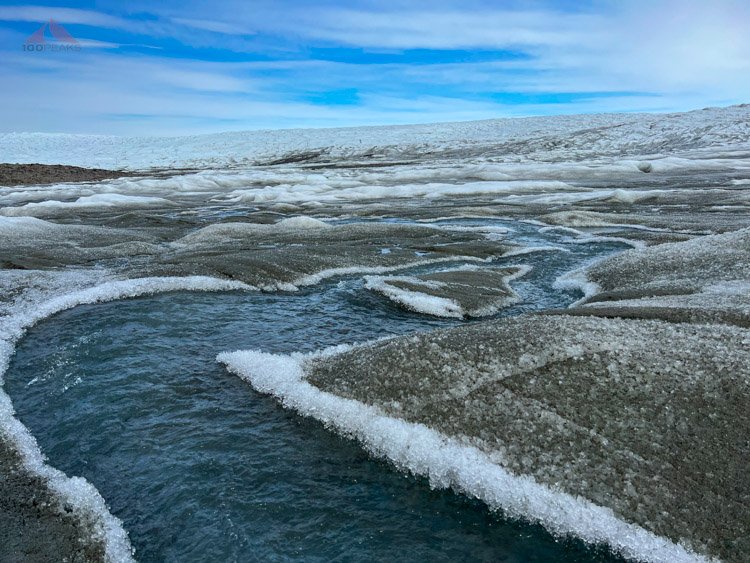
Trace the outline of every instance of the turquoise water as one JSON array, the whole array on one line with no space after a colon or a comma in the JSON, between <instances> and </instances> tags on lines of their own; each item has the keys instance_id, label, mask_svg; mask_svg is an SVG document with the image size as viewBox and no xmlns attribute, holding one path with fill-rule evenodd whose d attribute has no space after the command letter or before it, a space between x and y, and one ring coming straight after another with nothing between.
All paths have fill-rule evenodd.
<instances>
[{"instance_id":1,"label":"turquoise water","mask_svg":"<svg viewBox=\"0 0 750 563\"><path fill-rule=\"evenodd\" d=\"M333 435L316 422L291 413L225 371L214 360L219 351L254 348L274 352L302 351L456 324L405 312L363 289L360 280L350 278L297 294L260 294L233 292L218 294L177 293L81 307L60 314L33 328L20 344L7 375L7 387L22 422L29 427L52 465L71 475L83 475L96 486L128 530L139 561L357 560L400 561L436 560L549 561L597 561L614 559L605 549L592 549L575 540L557 541L539 527L506 520L480 503L446 491L432 491L424 480L402 475L384 462L371 459L353 442ZM571 245L572 253L540 253L508 259L508 263L533 264L536 269L517 287L529 301L508 312L569 303L577 296L552 290L553 277L579 262L622 247L612 243Z\"/></svg>"}]
</instances>

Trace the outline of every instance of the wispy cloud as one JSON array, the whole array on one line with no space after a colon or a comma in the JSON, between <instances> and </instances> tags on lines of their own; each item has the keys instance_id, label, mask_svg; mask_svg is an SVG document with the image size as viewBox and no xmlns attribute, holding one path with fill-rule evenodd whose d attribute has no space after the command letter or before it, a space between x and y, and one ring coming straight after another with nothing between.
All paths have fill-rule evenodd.
<instances>
[{"instance_id":1,"label":"wispy cloud","mask_svg":"<svg viewBox=\"0 0 750 563\"><path fill-rule=\"evenodd\" d=\"M0 6L0 51L4 64L4 89L0 90L0 106L4 108L3 129L48 129L78 131L155 133L304 125L311 126L439 121L521 115L602 111L665 111L749 101L750 95L750 4L733 0L606 3L585 4L583 8L552 2L535 2L532 9L477 0L441 1L434 4L325 1L312 6L305 2L260 2L251 6L237 0L147 2L133 0L126 9L110 0L100 0L97 11L79 7ZM55 56L27 56L19 48L25 37L50 18L61 21L83 45L81 53Z\"/></svg>"},{"instance_id":2,"label":"wispy cloud","mask_svg":"<svg viewBox=\"0 0 750 563\"><path fill-rule=\"evenodd\" d=\"M256 33L253 30L244 26L214 20L194 19L177 17L170 20L177 24L196 29L204 30L221 34L232 35L252 35Z\"/></svg>"},{"instance_id":3,"label":"wispy cloud","mask_svg":"<svg viewBox=\"0 0 750 563\"><path fill-rule=\"evenodd\" d=\"M21 5L17 6L0 6L0 21L43 22L52 19L70 24L79 24L98 27L128 29L133 28L134 22L121 18L95 11L74 8Z\"/></svg>"},{"instance_id":4,"label":"wispy cloud","mask_svg":"<svg viewBox=\"0 0 750 563\"><path fill-rule=\"evenodd\" d=\"M601 34L602 18L598 16L560 13L556 11L512 11L491 9L475 13L467 13L459 10L437 11L412 9L384 12L345 10L326 10L320 13L306 14L290 25L295 32L316 38L357 46L380 48L411 49L418 48L443 49L470 48L534 48L538 46L555 46L593 44Z\"/></svg>"}]
</instances>

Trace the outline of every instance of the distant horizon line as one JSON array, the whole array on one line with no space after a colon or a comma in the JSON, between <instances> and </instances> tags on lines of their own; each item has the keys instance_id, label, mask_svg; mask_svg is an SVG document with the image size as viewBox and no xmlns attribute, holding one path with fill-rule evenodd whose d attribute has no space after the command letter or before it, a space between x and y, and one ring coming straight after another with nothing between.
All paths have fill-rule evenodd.
<instances>
[{"instance_id":1,"label":"distant horizon line","mask_svg":"<svg viewBox=\"0 0 750 563\"><path fill-rule=\"evenodd\" d=\"M403 128L437 125L446 125L511 120L571 118L576 117L611 115L670 115L685 114L710 110L737 108L742 108L750 106L750 102L743 102L729 105L709 106L680 111L662 111L658 110L648 111L639 110L605 111L510 116L479 119L402 123L393 123L358 125L331 126L288 127L248 129L222 130L211 132L172 134L161 135L148 133L141 134L74 133L59 131L0 131L0 135L48 135L119 138L169 138L196 137L229 134L295 131L337 130L391 128L405 127Z\"/></svg>"}]
</instances>

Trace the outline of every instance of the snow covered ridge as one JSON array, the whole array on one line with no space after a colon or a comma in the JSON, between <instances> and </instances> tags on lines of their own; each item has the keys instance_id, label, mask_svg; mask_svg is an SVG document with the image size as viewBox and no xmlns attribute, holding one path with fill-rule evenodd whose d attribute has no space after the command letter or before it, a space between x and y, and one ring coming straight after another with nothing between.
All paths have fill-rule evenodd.
<instances>
[{"instance_id":1,"label":"snow covered ridge","mask_svg":"<svg viewBox=\"0 0 750 563\"><path fill-rule=\"evenodd\" d=\"M501 119L473 122L420 125L240 132L178 137L125 137L32 133L0 133L0 162L61 164L120 169L145 169L155 167L226 167L263 163L270 164L330 158L374 158L403 160L428 152L447 155L482 156L490 152L497 156L507 156L514 160L561 160L555 155L565 155L567 160L579 160L597 155L613 156L662 154L666 151L691 151L711 147L747 147L750 142L750 106L743 105L673 114L607 114Z\"/></svg>"},{"instance_id":2,"label":"snow covered ridge","mask_svg":"<svg viewBox=\"0 0 750 563\"><path fill-rule=\"evenodd\" d=\"M97 194L78 198L71 202L64 202L51 200L30 203L17 207L0 208L0 215L9 216L29 216L33 217L38 214L42 216L48 216L67 213L72 209L96 209L117 207L122 208L163 207L176 206L172 201L156 197L130 196L115 194Z\"/></svg>"},{"instance_id":3,"label":"snow covered ridge","mask_svg":"<svg viewBox=\"0 0 750 563\"><path fill-rule=\"evenodd\" d=\"M618 518L611 510L544 485L527 476L515 475L493 461L489 456L478 449L446 436L422 424L412 423L387 415L377 407L322 391L305 380L305 366L311 359L344 352L349 348L340 346L315 354L274 355L257 351L242 351L220 354L216 359L259 392L274 395L285 407L316 419L343 435L357 439L372 455L388 459L400 469L428 478L433 488L452 488L469 496L483 500L491 509L500 509L510 516L538 522L557 535L573 534L590 543L606 543L623 556L637 560L669 563L707 561L704 557Z\"/></svg>"}]
</instances>

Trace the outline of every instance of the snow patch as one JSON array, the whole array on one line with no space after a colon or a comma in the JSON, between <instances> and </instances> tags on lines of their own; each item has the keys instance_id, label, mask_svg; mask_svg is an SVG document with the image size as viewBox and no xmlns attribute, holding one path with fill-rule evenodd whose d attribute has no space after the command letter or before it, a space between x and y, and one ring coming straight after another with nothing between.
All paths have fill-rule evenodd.
<instances>
[{"instance_id":1,"label":"snow patch","mask_svg":"<svg viewBox=\"0 0 750 563\"><path fill-rule=\"evenodd\" d=\"M391 277L387 278L376 276L365 276L365 288L379 293L410 310L419 313L448 318L464 318L466 312L460 304L455 300L402 289L394 286L388 281L403 281L424 286L436 286L445 285L438 282L426 282L413 277Z\"/></svg>"},{"instance_id":2,"label":"snow patch","mask_svg":"<svg viewBox=\"0 0 750 563\"><path fill-rule=\"evenodd\" d=\"M579 291L583 293L583 297L570 305L570 309L583 303L593 296L600 292L602 288L597 284L588 279L586 271L593 264L589 264L583 267L559 276L554 282L553 287L563 291Z\"/></svg>"},{"instance_id":3,"label":"snow patch","mask_svg":"<svg viewBox=\"0 0 750 563\"><path fill-rule=\"evenodd\" d=\"M42 215L76 209L108 208L112 207L135 208L158 206L172 206L176 204L164 198L115 194L96 194L94 195L81 197L74 201L68 202L49 200L36 203L30 203L17 207L7 207L0 209L0 214L7 216L31 216Z\"/></svg>"}]
</instances>

